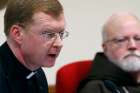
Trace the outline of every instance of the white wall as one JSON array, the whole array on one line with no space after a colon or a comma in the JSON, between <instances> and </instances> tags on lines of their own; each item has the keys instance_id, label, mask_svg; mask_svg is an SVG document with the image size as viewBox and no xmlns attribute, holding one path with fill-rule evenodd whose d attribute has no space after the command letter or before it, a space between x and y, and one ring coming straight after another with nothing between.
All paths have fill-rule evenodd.
<instances>
[{"instance_id":1,"label":"white wall","mask_svg":"<svg viewBox=\"0 0 140 93\"><path fill-rule=\"evenodd\" d=\"M1 10L0 11L0 46L5 40L5 36L3 30L4 32L4 21L3 23L4 19L3 18L5 9Z\"/></svg>"},{"instance_id":2,"label":"white wall","mask_svg":"<svg viewBox=\"0 0 140 93\"><path fill-rule=\"evenodd\" d=\"M112 13L120 11L128 11L132 12L138 16L139 16L140 19L140 1L138 0L60 0L60 1L64 7L65 14L67 23L67 29L70 33L70 34L69 38L65 39L64 42L64 46L58 59L55 66L51 68L44 68L46 75L48 79L49 84L55 84L56 75L56 71L61 67L66 64L70 63L73 61L85 59L93 59L94 56L97 51L102 51L101 44L101 34L102 26L106 20ZM5 38L3 34L3 12L5 11L0 11L0 36L0 45L5 39Z\"/></svg>"}]
</instances>

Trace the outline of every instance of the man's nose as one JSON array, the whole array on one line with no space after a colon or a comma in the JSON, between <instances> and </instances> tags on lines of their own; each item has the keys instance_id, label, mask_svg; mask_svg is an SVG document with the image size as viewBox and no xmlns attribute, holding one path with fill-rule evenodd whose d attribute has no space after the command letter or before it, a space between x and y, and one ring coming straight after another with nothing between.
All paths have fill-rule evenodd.
<instances>
[{"instance_id":1,"label":"man's nose","mask_svg":"<svg viewBox=\"0 0 140 93\"><path fill-rule=\"evenodd\" d=\"M130 39L128 42L128 49L133 51L134 50L138 49L137 48L136 41L134 39Z\"/></svg>"},{"instance_id":2,"label":"man's nose","mask_svg":"<svg viewBox=\"0 0 140 93\"><path fill-rule=\"evenodd\" d=\"M55 39L54 46L57 47L62 47L63 45L63 43L61 38L58 34Z\"/></svg>"}]
</instances>

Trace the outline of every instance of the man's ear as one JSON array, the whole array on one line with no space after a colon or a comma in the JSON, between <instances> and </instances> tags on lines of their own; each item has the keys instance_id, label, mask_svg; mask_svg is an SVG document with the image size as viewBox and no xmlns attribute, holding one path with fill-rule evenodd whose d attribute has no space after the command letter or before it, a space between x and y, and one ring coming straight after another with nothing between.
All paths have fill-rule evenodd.
<instances>
[{"instance_id":1,"label":"man's ear","mask_svg":"<svg viewBox=\"0 0 140 93\"><path fill-rule=\"evenodd\" d=\"M108 51L107 50L107 45L106 47L105 43L103 43L102 46L104 52Z\"/></svg>"},{"instance_id":2,"label":"man's ear","mask_svg":"<svg viewBox=\"0 0 140 93\"><path fill-rule=\"evenodd\" d=\"M23 36L23 30L22 32L23 28L18 25L13 25L10 29L9 34L10 36L15 42L20 44L22 42Z\"/></svg>"}]
</instances>

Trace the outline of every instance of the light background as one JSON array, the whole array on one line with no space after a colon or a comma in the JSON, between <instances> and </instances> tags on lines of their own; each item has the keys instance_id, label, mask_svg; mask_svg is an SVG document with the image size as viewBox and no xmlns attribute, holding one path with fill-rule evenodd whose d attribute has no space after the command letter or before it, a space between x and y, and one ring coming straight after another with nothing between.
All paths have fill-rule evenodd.
<instances>
[{"instance_id":1,"label":"light background","mask_svg":"<svg viewBox=\"0 0 140 93\"><path fill-rule=\"evenodd\" d=\"M54 67L50 68L44 68L48 81L49 84L55 84L56 78L56 74L57 70L61 68L62 66L72 62L74 61L88 59L93 59L96 52L101 51L102 51L101 43L102 39L101 38L101 34L102 26L109 16L111 16L112 13L122 11L129 11L135 14L140 18L140 1L138 0L60 0L60 1L64 7L65 17L66 15L67 28L66 26L68 32L70 32L70 36L66 39L64 41L64 46L59 57L58 58ZM1 44L5 41L5 37L3 31L3 21L4 9L0 11L0 44ZM69 73L68 74L70 77Z\"/></svg>"}]
</instances>

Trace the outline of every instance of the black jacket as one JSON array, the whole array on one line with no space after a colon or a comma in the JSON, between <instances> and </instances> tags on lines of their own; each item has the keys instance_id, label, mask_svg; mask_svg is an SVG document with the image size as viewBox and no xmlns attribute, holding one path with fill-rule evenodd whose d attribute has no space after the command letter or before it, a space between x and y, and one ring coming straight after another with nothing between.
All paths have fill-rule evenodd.
<instances>
[{"instance_id":1,"label":"black jacket","mask_svg":"<svg viewBox=\"0 0 140 93\"><path fill-rule=\"evenodd\" d=\"M22 65L21 65L13 54L9 47L8 47L7 43L4 43L0 48L0 93L48 93L48 86L46 78L44 73L42 69L40 68L37 70L36 70L34 75L28 79L26 77L32 72L26 68Z\"/></svg>"},{"instance_id":2,"label":"black jacket","mask_svg":"<svg viewBox=\"0 0 140 93\"><path fill-rule=\"evenodd\" d=\"M140 84L137 84L133 79L129 73L125 72L119 68L107 59L107 57L103 54L105 53L97 53L97 55L96 55L94 60L92 69L89 75L86 79L81 82L78 90L78 93L140 93Z\"/></svg>"}]
</instances>

